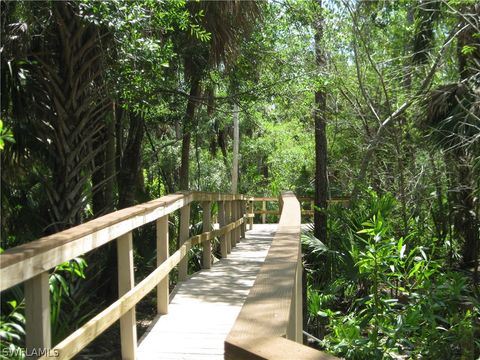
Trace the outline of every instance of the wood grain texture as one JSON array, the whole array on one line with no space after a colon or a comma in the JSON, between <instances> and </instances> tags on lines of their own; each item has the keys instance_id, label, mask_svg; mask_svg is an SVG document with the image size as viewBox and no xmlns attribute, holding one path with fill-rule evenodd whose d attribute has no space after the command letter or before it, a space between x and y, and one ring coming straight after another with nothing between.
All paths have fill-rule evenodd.
<instances>
[{"instance_id":1,"label":"wood grain texture","mask_svg":"<svg viewBox=\"0 0 480 360\"><path fill-rule=\"evenodd\" d=\"M26 347L30 350L37 349L37 350L51 347L51 335L50 312L49 272L44 272L27 281L25 284L25 306L26 328Z\"/></svg>"},{"instance_id":2,"label":"wood grain texture","mask_svg":"<svg viewBox=\"0 0 480 360\"><path fill-rule=\"evenodd\" d=\"M161 266L161 265L169 256L169 244L168 215L167 215L157 220L156 225L156 236L157 258L157 267ZM160 314L168 314L169 292L169 277L168 275L161 280L157 286L157 312Z\"/></svg>"},{"instance_id":3,"label":"wood grain texture","mask_svg":"<svg viewBox=\"0 0 480 360\"><path fill-rule=\"evenodd\" d=\"M255 342L251 342L240 346L227 342L225 345L225 351L226 353L224 359L229 360L265 360L269 359L274 360L338 360L338 358L328 354L300 344L284 338L278 337L257 337Z\"/></svg>"},{"instance_id":4,"label":"wood grain texture","mask_svg":"<svg viewBox=\"0 0 480 360\"><path fill-rule=\"evenodd\" d=\"M180 219L179 242L179 246L182 246L184 244L191 244L191 242L186 242L189 238L190 214L191 211L190 204L188 204L180 209ZM187 277L188 273L188 253L191 247L187 247L187 256L183 258L180 262L178 266L178 281L185 281Z\"/></svg>"},{"instance_id":5,"label":"wood grain texture","mask_svg":"<svg viewBox=\"0 0 480 360\"><path fill-rule=\"evenodd\" d=\"M130 232L117 239L118 278L118 291L120 297L130 291L134 286L133 244L132 233ZM136 345L137 341L136 322L135 307L132 307L129 311L124 314L120 319L121 349L122 359L127 360L135 360L136 356Z\"/></svg>"}]
</instances>

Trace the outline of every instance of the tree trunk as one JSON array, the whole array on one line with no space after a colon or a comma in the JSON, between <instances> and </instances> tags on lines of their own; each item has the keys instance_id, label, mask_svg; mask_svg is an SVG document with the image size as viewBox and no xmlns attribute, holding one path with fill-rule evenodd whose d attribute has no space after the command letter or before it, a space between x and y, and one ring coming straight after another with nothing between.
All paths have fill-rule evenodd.
<instances>
[{"instance_id":1,"label":"tree trunk","mask_svg":"<svg viewBox=\"0 0 480 360\"><path fill-rule=\"evenodd\" d=\"M479 222L476 215L475 194L475 182L473 172L473 164L475 156L467 147L459 146L455 155L455 162L458 179L458 186L455 192L456 203L454 205L456 208L454 220L454 226L457 233L463 238L464 242L462 250L464 268L474 268L474 278L475 284L478 280L478 268L480 243ZM472 54L466 55L462 50L465 45L472 45L478 43L474 36L477 30L471 23L467 24L465 18L460 17L460 26L469 25L459 36L457 46L458 68L460 80L466 82L476 75L478 70L477 68L480 61L480 50L477 46ZM470 13L480 15L480 7L469 6L465 8Z\"/></svg>"},{"instance_id":2,"label":"tree trunk","mask_svg":"<svg viewBox=\"0 0 480 360\"><path fill-rule=\"evenodd\" d=\"M182 146L181 155L180 178L180 190L188 190L189 186L189 172L190 154L191 132L194 127L195 119L195 111L197 104L197 100L200 95L201 88L200 85L200 78L193 78L191 84L190 95L187 103L186 114L183 129Z\"/></svg>"},{"instance_id":3,"label":"tree trunk","mask_svg":"<svg viewBox=\"0 0 480 360\"><path fill-rule=\"evenodd\" d=\"M327 166L327 148L326 125L326 118L325 114L326 108L326 95L324 89L318 89L315 93L314 126L315 126L315 162L316 166L315 173L315 200L314 223L314 232L316 237L321 241L326 244L327 236L327 203L328 189ZM325 55L321 44L323 36L323 29L324 23L323 14L319 14L314 21L313 26L315 33L315 54L316 64L319 72L325 69L326 63ZM321 0L316 0L320 11L322 10L322 4Z\"/></svg>"},{"instance_id":4,"label":"tree trunk","mask_svg":"<svg viewBox=\"0 0 480 360\"><path fill-rule=\"evenodd\" d=\"M44 118L34 124L36 134L44 139L49 158L49 164L51 171L51 179L47 179L45 183L46 191L50 204L49 210L52 223L45 232L52 233L79 224L82 220L88 181L91 177L94 160L102 149L94 146L103 127L105 115L108 110L109 101L108 97L98 97L103 91L101 49L99 45L99 29L93 25L85 23L79 15L77 6L71 2L55 2L51 4L52 26L45 32L42 48L32 47L32 56L40 64L32 68L32 78L37 85L34 106L38 106Z\"/></svg>"},{"instance_id":5,"label":"tree trunk","mask_svg":"<svg viewBox=\"0 0 480 360\"><path fill-rule=\"evenodd\" d=\"M231 190L234 195L238 192L238 171L239 149L239 109L237 103L233 107L233 127L234 131L233 152L232 175L232 179Z\"/></svg>"},{"instance_id":6,"label":"tree trunk","mask_svg":"<svg viewBox=\"0 0 480 360\"><path fill-rule=\"evenodd\" d=\"M130 124L126 147L125 148L121 162L121 167L118 173L118 179L119 201L118 208L120 209L131 206L135 204L136 195L139 188L138 177L141 170L141 149L144 132L144 120L142 115L134 113L130 113Z\"/></svg>"},{"instance_id":7,"label":"tree trunk","mask_svg":"<svg viewBox=\"0 0 480 360\"><path fill-rule=\"evenodd\" d=\"M98 217L105 214L106 205L105 192L105 181L106 175L105 171L106 157L106 149L105 145L106 135L106 129L103 129L99 137L95 143L95 147L100 149L99 153L95 156L94 161L94 170L92 174L92 207L94 216Z\"/></svg>"},{"instance_id":8,"label":"tree trunk","mask_svg":"<svg viewBox=\"0 0 480 360\"><path fill-rule=\"evenodd\" d=\"M111 116L105 120L105 126L96 142L96 147L101 149L94 159L94 171L92 175L92 205L94 216L97 217L113 211L114 207L114 191L115 169L115 125L113 117Z\"/></svg>"},{"instance_id":9,"label":"tree trunk","mask_svg":"<svg viewBox=\"0 0 480 360\"><path fill-rule=\"evenodd\" d=\"M105 209L106 213L112 212L115 207L114 200L115 202L115 191L116 169L116 142L115 130L116 122L114 117L107 119L106 130L106 148L105 155L106 153L105 174L105 199L106 207Z\"/></svg>"}]
</instances>

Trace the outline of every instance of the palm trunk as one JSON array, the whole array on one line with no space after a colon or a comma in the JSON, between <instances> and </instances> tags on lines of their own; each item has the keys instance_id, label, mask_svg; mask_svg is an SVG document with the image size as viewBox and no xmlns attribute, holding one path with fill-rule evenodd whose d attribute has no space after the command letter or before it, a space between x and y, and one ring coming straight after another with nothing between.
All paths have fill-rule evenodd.
<instances>
[{"instance_id":1,"label":"palm trunk","mask_svg":"<svg viewBox=\"0 0 480 360\"><path fill-rule=\"evenodd\" d=\"M76 4L69 2L57 2L52 4L52 15L55 19L53 27L45 36L45 45L48 50L33 48L32 54L41 64L32 69L32 76L38 85L38 101L36 105L40 107L44 115L43 122L36 122L37 133L46 137L45 143L51 143L47 148L50 157L51 179L46 181L46 191L50 204L49 212L52 222L46 233L58 231L81 223L86 197L87 183L91 176L94 159L102 149L94 146L103 127L103 120L108 109L109 100L98 96L103 86L102 79L103 69L101 60L98 29L92 25L86 25L77 13ZM51 107L44 108L44 104L52 104ZM83 69L85 64L89 64L87 69Z\"/></svg>"}]
</instances>

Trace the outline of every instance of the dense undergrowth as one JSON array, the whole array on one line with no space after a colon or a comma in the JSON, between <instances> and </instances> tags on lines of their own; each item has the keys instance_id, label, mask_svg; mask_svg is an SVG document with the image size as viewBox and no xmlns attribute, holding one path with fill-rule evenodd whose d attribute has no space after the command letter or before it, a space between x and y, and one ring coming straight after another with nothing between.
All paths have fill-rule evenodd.
<instances>
[{"instance_id":1,"label":"dense undergrowth","mask_svg":"<svg viewBox=\"0 0 480 360\"><path fill-rule=\"evenodd\" d=\"M403 234L397 214L398 206L394 197L388 193L380 196L370 190L367 197L348 208L334 207L329 210L329 244L324 244L314 237L311 228L305 231L303 237L308 283L308 318L307 331L320 340L319 346L327 351L349 359L477 359L480 354L480 305L477 288L472 284L472 274L455 267L455 252L451 251L448 240L442 243L435 238L434 233L428 225L415 219L410 220L408 234Z\"/></svg>"}]
</instances>

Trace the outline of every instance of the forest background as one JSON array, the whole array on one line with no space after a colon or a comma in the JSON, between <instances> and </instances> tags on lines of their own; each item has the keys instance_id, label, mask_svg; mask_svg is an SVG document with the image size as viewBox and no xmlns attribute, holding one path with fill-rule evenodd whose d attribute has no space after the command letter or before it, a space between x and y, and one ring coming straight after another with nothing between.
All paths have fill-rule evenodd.
<instances>
[{"instance_id":1,"label":"forest background","mask_svg":"<svg viewBox=\"0 0 480 360\"><path fill-rule=\"evenodd\" d=\"M6 249L73 226L115 210L141 203L182 189L231 192L234 117L238 117L240 134L238 192L258 196L278 196L282 190L293 190L299 196L314 196L316 208L314 225L303 234L307 299L304 327L313 346L347 358L422 358L475 359L480 355L478 286L480 161L480 6L472 0L343 1L339 0L259 1L87 1L1 1L1 249ZM51 273L53 343L58 342L118 295L116 287L107 286L116 272L115 248L110 244L97 253L61 265ZM0 333L2 347L24 346L23 290L15 287L2 294ZM155 255L151 253L152 229L135 232L136 277L140 278L155 265ZM328 198L349 196L349 207L327 206ZM191 233L201 228L201 209L192 216ZM111 352L115 345L94 345L90 352ZM201 253L191 259L190 269L195 272ZM147 318L153 297L143 304ZM178 219L171 218L171 232L176 232Z\"/></svg>"}]
</instances>

